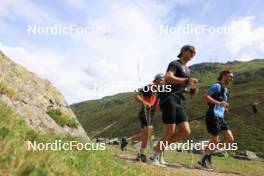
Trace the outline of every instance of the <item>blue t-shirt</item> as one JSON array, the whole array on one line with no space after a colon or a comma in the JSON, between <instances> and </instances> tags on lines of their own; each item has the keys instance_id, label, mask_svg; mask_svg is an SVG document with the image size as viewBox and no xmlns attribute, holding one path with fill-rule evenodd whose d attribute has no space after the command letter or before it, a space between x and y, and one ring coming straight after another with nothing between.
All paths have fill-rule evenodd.
<instances>
[{"instance_id":1,"label":"blue t-shirt","mask_svg":"<svg viewBox=\"0 0 264 176\"><path fill-rule=\"evenodd\" d=\"M213 108L214 115L215 117L224 118L224 114L225 110L224 106L214 105L214 110ZM216 83L212 85L208 90L208 92L207 90L208 95L212 96L213 94L218 93L221 91L221 85L218 83ZM223 88L225 89L224 94L223 101L226 101L227 103L228 97L228 92L227 88Z\"/></svg>"}]
</instances>

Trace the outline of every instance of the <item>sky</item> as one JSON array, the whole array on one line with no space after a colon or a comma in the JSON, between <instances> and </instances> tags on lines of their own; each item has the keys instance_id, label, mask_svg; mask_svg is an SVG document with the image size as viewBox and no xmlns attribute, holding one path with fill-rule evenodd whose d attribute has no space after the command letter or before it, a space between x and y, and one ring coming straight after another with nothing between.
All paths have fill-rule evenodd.
<instances>
[{"instance_id":1,"label":"sky","mask_svg":"<svg viewBox=\"0 0 264 176\"><path fill-rule=\"evenodd\" d=\"M175 60L180 48L185 44L193 44L196 48L196 55L188 65L205 62L224 62L236 60L246 61L258 58L264 58L264 4L259 0L248 1L244 0L145 0L50 0L43 1L39 0L0 0L0 50L16 62L22 65L30 71L37 73L41 78L49 80L65 97L70 104L88 100L95 99L121 92L134 90L139 85L151 82L155 74L164 73L170 61ZM60 32L62 28L72 29L72 31Z\"/></svg>"}]
</instances>

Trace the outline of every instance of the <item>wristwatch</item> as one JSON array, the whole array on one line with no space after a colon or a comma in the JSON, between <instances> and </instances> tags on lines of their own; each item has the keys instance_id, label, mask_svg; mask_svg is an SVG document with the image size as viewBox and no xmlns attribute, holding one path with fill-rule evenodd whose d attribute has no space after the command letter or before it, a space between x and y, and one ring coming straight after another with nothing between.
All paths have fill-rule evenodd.
<instances>
[{"instance_id":1,"label":"wristwatch","mask_svg":"<svg viewBox=\"0 0 264 176\"><path fill-rule=\"evenodd\" d=\"M186 81L185 79L185 84L189 84L190 77L187 77Z\"/></svg>"}]
</instances>

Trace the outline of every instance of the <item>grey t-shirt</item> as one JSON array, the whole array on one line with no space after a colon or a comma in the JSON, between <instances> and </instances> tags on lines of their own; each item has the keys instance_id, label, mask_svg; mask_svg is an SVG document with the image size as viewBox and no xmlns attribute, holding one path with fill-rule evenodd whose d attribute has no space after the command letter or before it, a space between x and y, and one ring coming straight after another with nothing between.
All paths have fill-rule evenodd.
<instances>
[{"instance_id":1,"label":"grey t-shirt","mask_svg":"<svg viewBox=\"0 0 264 176\"><path fill-rule=\"evenodd\" d=\"M175 60L171 62L170 63L168 66L167 71L171 71L176 77L185 78L187 78L191 76L191 74L190 70L187 66L182 64L180 60ZM167 85L171 85L172 91L173 92L177 92L179 94L183 94L184 90L187 86L187 84L176 84L166 83Z\"/></svg>"}]
</instances>

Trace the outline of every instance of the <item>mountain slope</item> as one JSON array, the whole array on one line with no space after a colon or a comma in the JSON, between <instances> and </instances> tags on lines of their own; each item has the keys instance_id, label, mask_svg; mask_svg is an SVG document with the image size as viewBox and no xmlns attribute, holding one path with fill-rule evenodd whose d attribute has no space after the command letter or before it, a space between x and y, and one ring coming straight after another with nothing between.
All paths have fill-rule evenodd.
<instances>
[{"instance_id":1,"label":"mountain slope","mask_svg":"<svg viewBox=\"0 0 264 176\"><path fill-rule=\"evenodd\" d=\"M33 130L28 127L23 119L17 116L13 110L2 102L0 102L0 161L0 175L36 176L48 176L53 175L58 176L62 175L67 176L82 176L93 175L91 176L100 175L124 175L124 173L129 176L136 175L151 175L156 176L163 175L165 176L172 175L197 175L195 174L187 174L186 172L174 170L160 170L158 167L143 165L139 163L135 164L126 162L119 159L112 154L120 151L110 147L105 150L98 150L92 151L72 149L74 150L28 150L27 141L35 141L38 143L50 143L59 140L63 143L69 143L72 141L76 141L85 144L91 140L85 140L67 135L59 135L49 132L45 133Z\"/></svg>"},{"instance_id":2,"label":"mountain slope","mask_svg":"<svg viewBox=\"0 0 264 176\"><path fill-rule=\"evenodd\" d=\"M203 139L207 139L208 137L203 119L192 121L192 119L204 115L207 108L207 104L201 100L201 96L212 83L216 82L216 78L220 70L227 69L232 69L235 73L235 77L234 84L230 86L230 103L232 107L235 107L256 101L260 101L264 100L264 59L247 62L230 62L225 64L217 63L204 63L191 66L194 75L199 78L200 82L198 86L200 87L199 95L195 97L190 101L188 98L184 103L188 112L191 122L192 135L188 138L198 140ZM93 136L112 137L116 136L120 137L125 135L129 136L134 134L140 132L140 127L137 119L137 115L140 105L135 102L133 97L136 93L123 93L112 96L106 97L98 100L87 101L72 105L72 109L76 113L77 117L89 135ZM249 107L240 111L229 113L226 118L232 128L235 138L240 150L244 150L246 149L254 151L261 155L264 155L264 104L262 103L257 106L259 111L257 114L253 114ZM158 136L162 132L163 126L160 112L158 112L156 117L154 123L156 129L155 132ZM111 128L102 131L102 129L112 124Z\"/></svg>"},{"instance_id":3,"label":"mountain slope","mask_svg":"<svg viewBox=\"0 0 264 176\"><path fill-rule=\"evenodd\" d=\"M264 171L263 162L257 161L252 161L238 160L230 157L226 158L218 157L214 158L214 162L217 166L214 172L205 171L194 169L195 163L200 157L200 155L193 155L188 153L184 153L172 151L168 152L165 157L167 162L176 163L177 167L171 168L162 168L151 165L138 162L136 163L120 159L118 156L130 156L132 159L136 157L134 152L129 151L121 152L120 149L112 146L107 146L105 150L92 151L80 150L71 150L67 151L61 150L43 150L35 151L27 149L27 141L35 141L39 143L49 143L59 139L63 143L68 143L71 141L77 141L84 144L90 141L80 139L67 135L56 135L49 132L44 134L40 132L34 131L27 126L24 120L16 116L14 112L6 105L0 102L0 171L0 175L38 176L60 175L71 176L101 175L110 176L123 175L132 176L137 175L166 176L192 176L197 175L201 176L226 175L240 175L245 176L249 175L256 176L262 176ZM149 151L147 151L149 156Z\"/></svg>"},{"instance_id":4,"label":"mountain slope","mask_svg":"<svg viewBox=\"0 0 264 176\"><path fill-rule=\"evenodd\" d=\"M34 129L43 131L47 132L50 131L55 133L68 134L85 138L88 138L87 135L79 123L74 114L68 105L63 96L57 90L49 81L40 79L37 75L33 73L28 71L23 67L17 64L10 59L6 56L0 51L0 100L6 104L10 107L16 112L19 117L23 118L30 127Z\"/></svg>"}]
</instances>

